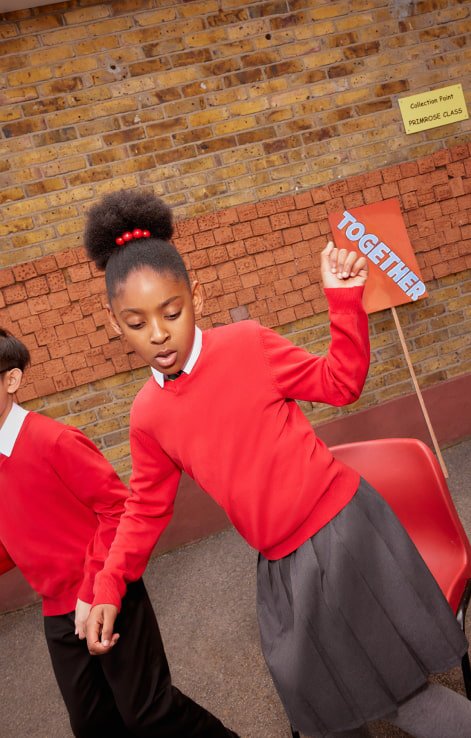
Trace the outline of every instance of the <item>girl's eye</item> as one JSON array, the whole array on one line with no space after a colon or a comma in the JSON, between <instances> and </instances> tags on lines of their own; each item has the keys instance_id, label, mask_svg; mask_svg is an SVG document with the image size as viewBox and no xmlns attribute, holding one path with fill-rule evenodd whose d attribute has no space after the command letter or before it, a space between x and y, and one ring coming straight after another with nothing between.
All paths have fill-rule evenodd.
<instances>
[{"instance_id":1,"label":"girl's eye","mask_svg":"<svg viewBox=\"0 0 471 738\"><path fill-rule=\"evenodd\" d=\"M141 321L141 323L133 324L128 324L128 327L133 330L139 330L144 325Z\"/></svg>"},{"instance_id":2,"label":"girl's eye","mask_svg":"<svg viewBox=\"0 0 471 738\"><path fill-rule=\"evenodd\" d=\"M174 320L178 318L180 316L181 312L175 312L177 313L173 313L166 316L165 317L170 320Z\"/></svg>"}]
</instances>

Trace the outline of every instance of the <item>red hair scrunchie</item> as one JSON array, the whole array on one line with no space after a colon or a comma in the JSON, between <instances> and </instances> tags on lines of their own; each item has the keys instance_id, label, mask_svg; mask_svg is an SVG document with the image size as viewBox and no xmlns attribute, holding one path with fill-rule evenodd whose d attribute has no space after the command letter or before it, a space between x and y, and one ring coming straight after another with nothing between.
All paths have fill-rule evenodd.
<instances>
[{"instance_id":1,"label":"red hair scrunchie","mask_svg":"<svg viewBox=\"0 0 471 738\"><path fill-rule=\"evenodd\" d=\"M116 245L122 246L126 244L130 241L136 239L145 238L149 238L151 234L148 230L141 230L140 228L136 228L132 231L126 231L120 236L115 239Z\"/></svg>"}]
</instances>

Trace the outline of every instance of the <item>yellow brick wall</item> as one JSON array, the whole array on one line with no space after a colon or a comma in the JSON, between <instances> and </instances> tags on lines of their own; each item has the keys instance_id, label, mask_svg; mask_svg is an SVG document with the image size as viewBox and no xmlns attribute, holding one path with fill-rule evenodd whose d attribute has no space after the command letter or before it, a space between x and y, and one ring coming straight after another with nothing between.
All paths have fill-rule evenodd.
<instances>
[{"instance_id":1,"label":"yellow brick wall","mask_svg":"<svg viewBox=\"0 0 471 738\"><path fill-rule=\"evenodd\" d=\"M0 15L0 266L7 266L81 244L84 209L101 194L115 187L149 187L173 205L181 218L300 191L344 177L412 159L461 142L470 137L468 120L411 136L404 134L397 97L460 81L469 99L470 49L465 42L471 4L454 0L425 0L411 3L381 0L283 0L243 2L239 0L115 0L111 2L76 0Z\"/></svg>"}]
</instances>

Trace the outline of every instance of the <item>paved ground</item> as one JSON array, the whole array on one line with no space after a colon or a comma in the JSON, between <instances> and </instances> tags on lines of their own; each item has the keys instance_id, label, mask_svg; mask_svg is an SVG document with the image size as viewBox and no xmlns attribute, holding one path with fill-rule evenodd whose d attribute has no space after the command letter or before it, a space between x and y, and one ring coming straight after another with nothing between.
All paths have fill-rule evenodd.
<instances>
[{"instance_id":1,"label":"paved ground","mask_svg":"<svg viewBox=\"0 0 471 738\"><path fill-rule=\"evenodd\" d=\"M261 657L254 609L255 573L256 556L232 530L151 561L146 574L146 582L157 612L175 682L178 686L218 715L244 738L287 738L290 734L288 724ZM52 674L42 632L42 622L39 606L0 616L0 737L5 738L70 738L71 734L64 708ZM471 471L469 463L471 444L469 440L446 450L444 455L450 472L449 484L466 529L471 536ZM406 734L378 723L371 730L372 738L399 738ZM462 692L460 671L456 669L439 680Z\"/></svg>"}]
</instances>

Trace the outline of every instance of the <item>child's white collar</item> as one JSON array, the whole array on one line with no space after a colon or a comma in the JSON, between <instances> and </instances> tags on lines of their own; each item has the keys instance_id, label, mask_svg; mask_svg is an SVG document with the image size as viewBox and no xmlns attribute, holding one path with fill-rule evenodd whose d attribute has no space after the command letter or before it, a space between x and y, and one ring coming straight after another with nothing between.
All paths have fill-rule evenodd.
<instances>
[{"instance_id":1,"label":"child's white collar","mask_svg":"<svg viewBox=\"0 0 471 738\"><path fill-rule=\"evenodd\" d=\"M182 370L185 374L190 374L195 365L198 358L201 352L202 346L202 330L197 326L195 326L195 334L192 349L188 358ZM161 372L151 367L152 373L159 386L163 388L165 379L165 375Z\"/></svg>"},{"instance_id":2,"label":"child's white collar","mask_svg":"<svg viewBox=\"0 0 471 738\"><path fill-rule=\"evenodd\" d=\"M13 403L12 407L0 431L0 454L10 457L17 439L24 421L28 412L15 403Z\"/></svg>"}]
</instances>

